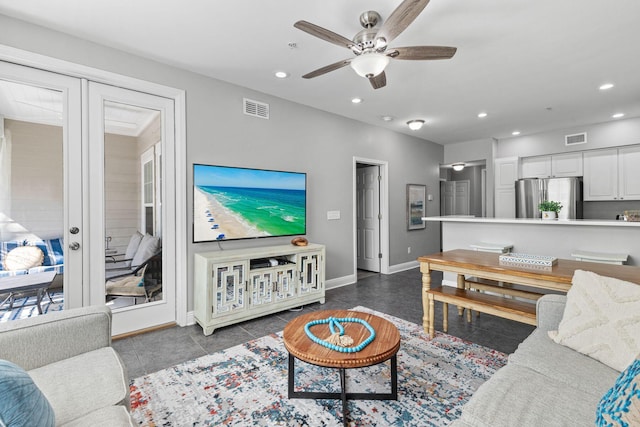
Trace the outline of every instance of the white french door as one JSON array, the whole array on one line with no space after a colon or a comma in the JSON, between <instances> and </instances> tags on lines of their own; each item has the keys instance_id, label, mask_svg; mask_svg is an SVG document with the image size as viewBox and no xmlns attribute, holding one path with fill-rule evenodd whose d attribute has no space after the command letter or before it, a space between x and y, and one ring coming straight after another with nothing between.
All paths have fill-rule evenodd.
<instances>
[{"instance_id":1,"label":"white french door","mask_svg":"<svg viewBox=\"0 0 640 427\"><path fill-rule=\"evenodd\" d=\"M86 259L87 225L83 211L83 197L81 111L81 83L79 79L16 64L0 61L0 151L0 240L27 241L32 242L63 238L63 259L53 266L51 260L38 268L56 268L63 278L64 308L82 307L87 302L83 287L84 279L88 278L83 268Z\"/></svg>"},{"instance_id":2,"label":"white french door","mask_svg":"<svg viewBox=\"0 0 640 427\"><path fill-rule=\"evenodd\" d=\"M176 229L174 104L172 99L88 81L88 125L89 131L88 164L90 172L88 176L88 206L90 221L89 239L91 252L89 292L91 304L109 304L113 312L113 334L116 335L176 321L176 277L175 266ZM125 294L105 295L105 256L113 252L124 254L131 236L137 233L156 240L158 247L142 257L137 253L127 266L135 270L136 265L144 266L150 255L157 252L162 262L148 263L144 283L148 295L131 297ZM105 244L109 240L112 252L105 253ZM141 224L152 224L141 229ZM139 251L144 248L141 242ZM150 274L152 268L157 270Z\"/></svg>"}]
</instances>

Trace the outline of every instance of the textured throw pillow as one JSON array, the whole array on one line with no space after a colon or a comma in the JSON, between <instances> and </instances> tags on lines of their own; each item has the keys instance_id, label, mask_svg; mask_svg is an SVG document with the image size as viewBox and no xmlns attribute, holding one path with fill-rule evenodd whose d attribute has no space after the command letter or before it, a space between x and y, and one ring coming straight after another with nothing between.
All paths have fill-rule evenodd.
<instances>
[{"instance_id":1,"label":"textured throw pillow","mask_svg":"<svg viewBox=\"0 0 640 427\"><path fill-rule=\"evenodd\" d=\"M4 260L4 270L10 271L25 270L42 265L44 258L44 254L40 248L33 246L19 246L10 251L6 256Z\"/></svg>"},{"instance_id":2,"label":"textured throw pillow","mask_svg":"<svg viewBox=\"0 0 640 427\"><path fill-rule=\"evenodd\" d=\"M156 237L146 234L141 241L137 251L130 264L135 267L141 265L145 261L155 254L160 248L160 239Z\"/></svg>"},{"instance_id":3,"label":"textured throw pillow","mask_svg":"<svg viewBox=\"0 0 640 427\"><path fill-rule=\"evenodd\" d=\"M624 370L640 352L640 285L613 278L598 275L592 272L576 270L572 280L572 286L568 292L565 310L557 332L551 330L548 335L557 343L563 345L595 359L619 371Z\"/></svg>"},{"instance_id":4,"label":"textured throw pillow","mask_svg":"<svg viewBox=\"0 0 640 427\"><path fill-rule=\"evenodd\" d=\"M30 427L35 426L44 427L55 426L55 418L53 410L47 399L34 383L30 376L22 368L8 361L0 360L0 425L11 427Z\"/></svg>"},{"instance_id":5,"label":"textured throw pillow","mask_svg":"<svg viewBox=\"0 0 640 427\"><path fill-rule=\"evenodd\" d=\"M640 425L640 359L636 359L633 363L626 368L617 379L613 387L604 395L599 404L596 411L596 427L607 427L614 426L618 427L636 426Z\"/></svg>"}]
</instances>

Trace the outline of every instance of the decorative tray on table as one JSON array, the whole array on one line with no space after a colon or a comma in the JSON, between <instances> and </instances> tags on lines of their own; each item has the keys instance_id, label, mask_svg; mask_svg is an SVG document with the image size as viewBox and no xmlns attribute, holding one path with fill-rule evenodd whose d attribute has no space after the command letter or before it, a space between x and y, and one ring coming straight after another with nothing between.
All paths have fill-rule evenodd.
<instances>
[{"instance_id":1,"label":"decorative tray on table","mask_svg":"<svg viewBox=\"0 0 640 427\"><path fill-rule=\"evenodd\" d=\"M551 256L537 255L518 253L507 253L499 256L499 262L505 264L529 267L551 267L557 263L557 258Z\"/></svg>"}]
</instances>

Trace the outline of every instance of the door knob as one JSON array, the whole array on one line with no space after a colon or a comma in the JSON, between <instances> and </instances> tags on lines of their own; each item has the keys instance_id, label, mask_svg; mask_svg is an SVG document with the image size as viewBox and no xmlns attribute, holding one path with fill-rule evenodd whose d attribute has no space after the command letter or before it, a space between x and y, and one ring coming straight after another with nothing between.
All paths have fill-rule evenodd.
<instances>
[{"instance_id":1,"label":"door knob","mask_svg":"<svg viewBox=\"0 0 640 427\"><path fill-rule=\"evenodd\" d=\"M79 249L80 248L80 244L77 242L72 242L69 244L69 248L74 251Z\"/></svg>"}]
</instances>

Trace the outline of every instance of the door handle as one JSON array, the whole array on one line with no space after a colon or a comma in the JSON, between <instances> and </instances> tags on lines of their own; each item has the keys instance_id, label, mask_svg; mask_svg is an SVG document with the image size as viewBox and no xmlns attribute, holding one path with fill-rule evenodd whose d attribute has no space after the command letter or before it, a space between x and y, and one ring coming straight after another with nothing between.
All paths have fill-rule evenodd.
<instances>
[{"instance_id":1,"label":"door handle","mask_svg":"<svg viewBox=\"0 0 640 427\"><path fill-rule=\"evenodd\" d=\"M69 244L69 248L74 251L79 249L80 248L80 244L77 242L72 242Z\"/></svg>"},{"instance_id":2,"label":"door handle","mask_svg":"<svg viewBox=\"0 0 640 427\"><path fill-rule=\"evenodd\" d=\"M71 227L69 231L70 231L71 234L78 234L79 232L79 228L77 227Z\"/></svg>"}]
</instances>

